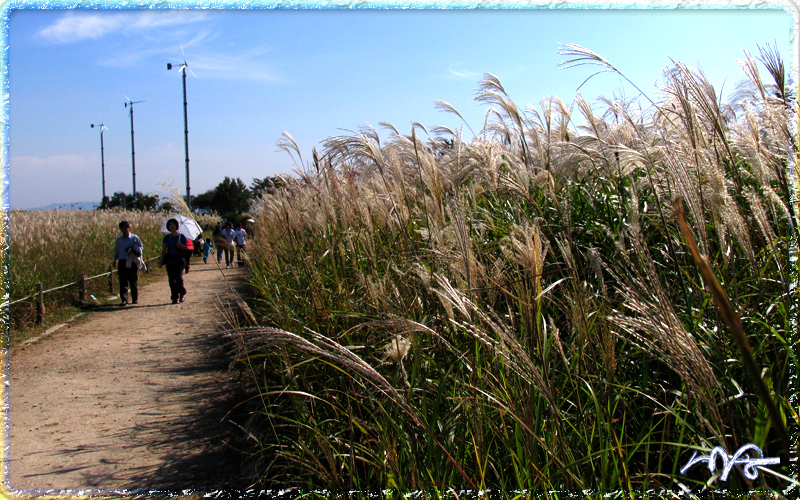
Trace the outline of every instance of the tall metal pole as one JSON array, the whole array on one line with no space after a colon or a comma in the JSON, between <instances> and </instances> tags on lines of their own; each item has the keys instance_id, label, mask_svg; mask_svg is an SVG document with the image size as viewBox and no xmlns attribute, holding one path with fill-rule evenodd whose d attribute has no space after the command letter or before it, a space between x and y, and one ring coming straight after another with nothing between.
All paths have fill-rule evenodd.
<instances>
[{"instance_id":1,"label":"tall metal pole","mask_svg":"<svg viewBox=\"0 0 800 500\"><path fill-rule=\"evenodd\" d=\"M182 78L183 88L183 97L184 119L185 149L186 184L186 203L190 211L191 209L190 184L189 156L188 141L188 129L187 110L186 87L186 67L184 67ZM186 66L186 63L183 64Z\"/></svg>"},{"instance_id":2,"label":"tall metal pole","mask_svg":"<svg viewBox=\"0 0 800 500\"><path fill-rule=\"evenodd\" d=\"M145 102L147 101L132 101L128 98L128 102L125 103L125 107L130 106L131 135L131 144L132 164L133 186L133 192L132 197L134 205L136 200L136 182L135 159L134 134L133 105L133 104Z\"/></svg>"},{"instance_id":3,"label":"tall metal pole","mask_svg":"<svg viewBox=\"0 0 800 500\"><path fill-rule=\"evenodd\" d=\"M106 195L105 187L104 164L104 156L103 133L103 128L102 123L100 127L101 131L101 165L102 187L102 194L101 207L105 203Z\"/></svg>"},{"instance_id":4,"label":"tall metal pole","mask_svg":"<svg viewBox=\"0 0 800 500\"><path fill-rule=\"evenodd\" d=\"M104 208L104 202L106 198L105 184L104 167L104 149L103 138L104 126L102 122L98 126L100 127L101 151L101 164L102 186L102 195L103 197L101 201L101 208ZM91 124L91 127L94 128L96 124Z\"/></svg>"},{"instance_id":5,"label":"tall metal pole","mask_svg":"<svg viewBox=\"0 0 800 500\"><path fill-rule=\"evenodd\" d=\"M133 193L132 193L134 205L136 200L136 182L135 159L134 134L133 108L133 104L131 101L130 106L131 137L132 164Z\"/></svg>"}]
</instances>

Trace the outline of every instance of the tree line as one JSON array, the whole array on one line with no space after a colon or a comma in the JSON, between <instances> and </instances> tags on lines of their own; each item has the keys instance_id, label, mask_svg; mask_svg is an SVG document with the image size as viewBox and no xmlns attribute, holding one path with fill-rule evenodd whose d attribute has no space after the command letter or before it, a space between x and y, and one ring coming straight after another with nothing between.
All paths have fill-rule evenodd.
<instances>
[{"instance_id":1,"label":"tree line","mask_svg":"<svg viewBox=\"0 0 800 500\"><path fill-rule=\"evenodd\" d=\"M229 220L236 219L238 215L247 212L250 208L252 201L261 196L274 194L276 190L286 186L286 180L279 176L268 176L261 179L255 177L249 187L239 178L231 178L227 176L217 186L196 196L192 196L191 205L194 210L205 212L214 212ZM160 200L158 194L144 194L137 191L136 196L122 192L116 192L111 197L105 196L99 208L105 209L118 207L145 211L174 210L173 204L166 200Z\"/></svg>"}]
</instances>

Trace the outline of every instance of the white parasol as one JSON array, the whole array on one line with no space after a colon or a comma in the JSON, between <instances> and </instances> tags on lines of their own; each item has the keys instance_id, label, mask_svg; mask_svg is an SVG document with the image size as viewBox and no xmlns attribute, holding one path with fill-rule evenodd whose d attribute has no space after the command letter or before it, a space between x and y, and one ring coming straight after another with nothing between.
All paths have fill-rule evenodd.
<instances>
[{"instance_id":1,"label":"white parasol","mask_svg":"<svg viewBox=\"0 0 800 500\"><path fill-rule=\"evenodd\" d=\"M187 239L194 240L202 233L202 229L194 219L181 215L177 215L162 220L161 233L168 234L170 232L167 228L167 222L171 219L175 219L179 223L178 232L184 235Z\"/></svg>"}]
</instances>

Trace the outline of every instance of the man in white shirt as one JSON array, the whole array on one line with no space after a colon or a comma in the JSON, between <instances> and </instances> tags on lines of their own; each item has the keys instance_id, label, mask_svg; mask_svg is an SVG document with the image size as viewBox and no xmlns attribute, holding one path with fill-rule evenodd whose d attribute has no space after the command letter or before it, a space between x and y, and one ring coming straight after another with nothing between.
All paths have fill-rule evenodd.
<instances>
[{"instance_id":1,"label":"man in white shirt","mask_svg":"<svg viewBox=\"0 0 800 500\"><path fill-rule=\"evenodd\" d=\"M246 232L244 228L238 223L234 232L234 236L236 241L237 249L237 260L239 267L244 267L244 256L246 249Z\"/></svg>"},{"instance_id":2,"label":"man in white shirt","mask_svg":"<svg viewBox=\"0 0 800 500\"><path fill-rule=\"evenodd\" d=\"M222 237L221 246L224 250L226 262L226 268L230 268L232 266L233 256L233 242L235 237L235 233L230 222L226 222L225 229L222 230L221 235Z\"/></svg>"}]
</instances>

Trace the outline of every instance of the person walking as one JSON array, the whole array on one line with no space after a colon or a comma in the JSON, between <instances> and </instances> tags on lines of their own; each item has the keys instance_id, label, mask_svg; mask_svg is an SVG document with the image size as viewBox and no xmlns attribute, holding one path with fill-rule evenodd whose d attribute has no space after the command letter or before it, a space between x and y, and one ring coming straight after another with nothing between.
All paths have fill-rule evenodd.
<instances>
[{"instance_id":1,"label":"person walking","mask_svg":"<svg viewBox=\"0 0 800 500\"><path fill-rule=\"evenodd\" d=\"M184 252L185 267L184 269L185 273L188 273L190 268L190 261L193 254L194 249L194 245L193 240L187 238L187 248Z\"/></svg>"},{"instance_id":2,"label":"person walking","mask_svg":"<svg viewBox=\"0 0 800 500\"><path fill-rule=\"evenodd\" d=\"M211 240L209 238L208 240L204 240L202 247L203 256L204 260L204 264L208 262L209 254L212 254L212 258L213 260L213 256L212 251L214 246Z\"/></svg>"},{"instance_id":3,"label":"person walking","mask_svg":"<svg viewBox=\"0 0 800 500\"><path fill-rule=\"evenodd\" d=\"M212 234L213 244L216 248L217 258L218 264L221 263L225 241L221 234L224 229L224 225L220 222L214 230Z\"/></svg>"},{"instance_id":4,"label":"person walking","mask_svg":"<svg viewBox=\"0 0 800 500\"><path fill-rule=\"evenodd\" d=\"M139 237L131 232L131 224L126 220L119 222L119 228L122 234L116 238L112 266L118 269L118 273L120 292L121 306L125 307L128 303L128 287L130 286L132 304L138 304L138 267L137 262L142 255L143 245Z\"/></svg>"},{"instance_id":5,"label":"person walking","mask_svg":"<svg viewBox=\"0 0 800 500\"><path fill-rule=\"evenodd\" d=\"M202 234L201 232L193 242L194 250L193 256L201 257L202 255L202 249L205 241Z\"/></svg>"},{"instance_id":6,"label":"person walking","mask_svg":"<svg viewBox=\"0 0 800 500\"><path fill-rule=\"evenodd\" d=\"M171 295L172 304L176 304L179 301L184 303L186 292L183 280L183 274L186 263L185 264L184 252L188 249L187 238L182 234L178 233L179 224L177 220L173 218L168 220L166 226L170 233L164 236L163 241L161 259L161 266L166 265Z\"/></svg>"},{"instance_id":7,"label":"person walking","mask_svg":"<svg viewBox=\"0 0 800 500\"><path fill-rule=\"evenodd\" d=\"M236 252L237 260L239 267L244 267L244 261L246 249L246 239L247 233L243 226L237 224L235 229L234 234L236 241Z\"/></svg>"},{"instance_id":8,"label":"person walking","mask_svg":"<svg viewBox=\"0 0 800 500\"><path fill-rule=\"evenodd\" d=\"M221 233L221 237L222 241L220 245L224 250L226 262L226 268L231 268L233 261L233 243L235 236L232 226L230 222L226 222L225 228Z\"/></svg>"}]
</instances>

